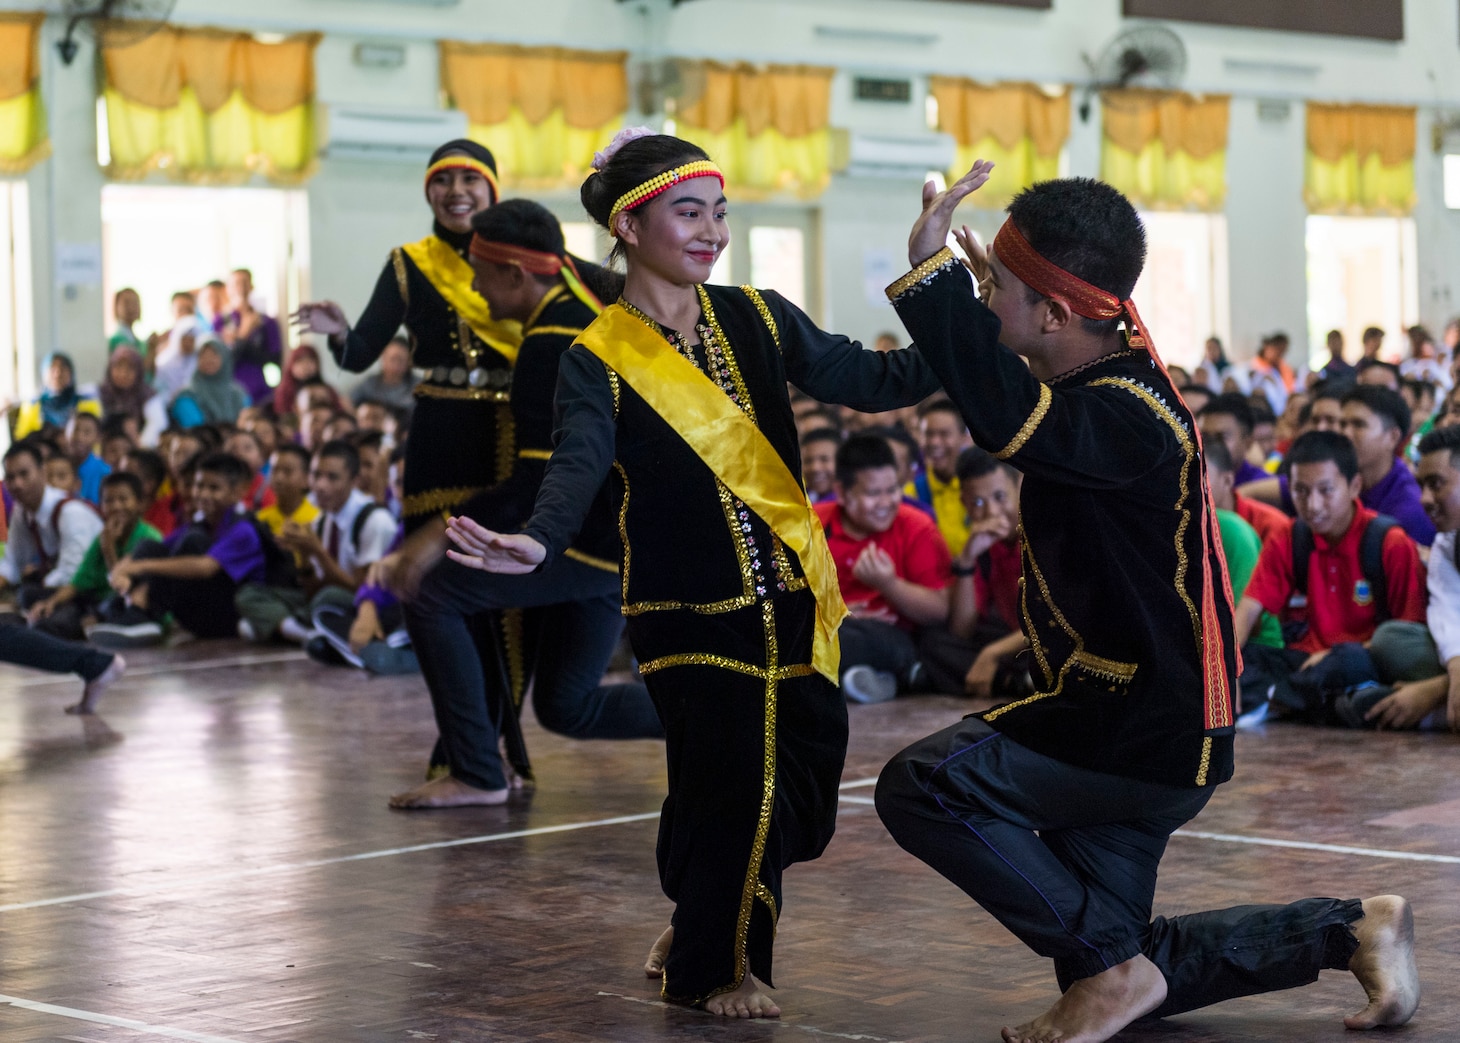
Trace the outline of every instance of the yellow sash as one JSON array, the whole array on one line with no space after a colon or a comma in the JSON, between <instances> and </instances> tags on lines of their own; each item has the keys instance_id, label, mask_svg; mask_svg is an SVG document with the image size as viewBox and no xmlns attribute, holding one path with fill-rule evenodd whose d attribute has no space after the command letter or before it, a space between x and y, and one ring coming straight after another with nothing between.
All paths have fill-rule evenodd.
<instances>
[{"instance_id":1,"label":"yellow sash","mask_svg":"<svg viewBox=\"0 0 1460 1043\"><path fill-rule=\"evenodd\" d=\"M798 556L817 606L812 665L818 672L837 684L839 661L838 627L847 614L823 528L800 484L762 432L728 396L659 334L618 304L608 306L576 340L616 372L675 430L727 487L768 524L774 534Z\"/></svg>"},{"instance_id":2,"label":"yellow sash","mask_svg":"<svg viewBox=\"0 0 1460 1043\"><path fill-rule=\"evenodd\" d=\"M465 322L480 340L506 357L509 363L514 363L522 340L521 324L513 320L498 321L492 318L486 301L472 289L473 269L447 242L432 234L421 241L401 247L432 285Z\"/></svg>"}]
</instances>

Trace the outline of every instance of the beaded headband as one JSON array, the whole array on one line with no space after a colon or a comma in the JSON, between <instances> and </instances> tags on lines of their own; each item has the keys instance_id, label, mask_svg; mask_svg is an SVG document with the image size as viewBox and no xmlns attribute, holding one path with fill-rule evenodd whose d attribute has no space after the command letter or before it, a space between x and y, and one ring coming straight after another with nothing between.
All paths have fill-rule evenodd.
<instances>
[{"instance_id":1,"label":"beaded headband","mask_svg":"<svg viewBox=\"0 0 1460 1043\"><path fill-rule=\"evenodd\" d=\"M426 171L425 182L428 185L435 174L444 170L455 169L463 169L475 171L487 180L491 187L493 202L500 198L500 190L496 173L489 166L474 158L463 155L450 155L432 164Z\"/></svg>"},{"instance_id":2,"label":"beaded headband","mask_svg":"<svg viewBox=\"0 0 1460 1043\"><path fill-rule=\"evenodd\" d=\"M718 178L723 189L725 181L723 174L713 162L702 160L675 167L661 173L621 196L615 203L610 211L608 224L611 236L617 236L614 224L617 215L623 211L637 207L667 190L680 181L707 176Z\"/></svg>"}]
</instances>

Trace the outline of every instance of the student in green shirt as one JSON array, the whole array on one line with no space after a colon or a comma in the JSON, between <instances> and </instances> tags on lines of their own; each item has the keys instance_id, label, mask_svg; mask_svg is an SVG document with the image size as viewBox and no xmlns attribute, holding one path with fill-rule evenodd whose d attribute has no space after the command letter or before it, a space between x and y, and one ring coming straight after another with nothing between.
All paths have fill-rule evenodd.
<instances>
[{"instance_id":1,"label":"student in green shirt","mask_svg":"<svg viewBox=\"0 0 1460 1043\"><path fill-rule=\"evenodd\" d=\"M162 540L162 535L154 527L142 521L143 493L141 480L132 473L112 472L101 481L101 496L104 528L87 550L71 580L49 597L33 606L28 617L33 627L57 636L75 640L84 639L80 620L86 612L112 593L108 576L112 568L144 540Z\"/></svg>"},{"instance_id":2,"label":"student in green shirt","mask_svg":"<svg viewBox=\"0 0 1460 1043\"><path fill-rule=\"evenodd\" d=\"M1262 550L1262 540L1250 524L1233 511L1218 509L1217 513L1221 542L1234 599L1240 601L1255 569ZM1228 502L1221 494L1226 489L1228 497L1235 478L1231 455L1219 438L1204 441L1204 452L1208 482L1213 491L1213 498L1218 502ZM1264 613L1248 642L1276 648L1284 647L1280 621L1270 613Z\"/></svg>"},{"instance_id":3,"label":"student in green shirt","mask_svg":"<svg viewBox=\"0 0 1460 1043\"><path fill-rule=\"evenodd\" d=\"M114 297L114 316L118 325L116 330L109 339L108 346L109 353L124 345L143 351L146 345L139 338L133 327L141 319L141 304L139 295L134 289L124 288L117 291Z\"/></svg>"}]
</instances>

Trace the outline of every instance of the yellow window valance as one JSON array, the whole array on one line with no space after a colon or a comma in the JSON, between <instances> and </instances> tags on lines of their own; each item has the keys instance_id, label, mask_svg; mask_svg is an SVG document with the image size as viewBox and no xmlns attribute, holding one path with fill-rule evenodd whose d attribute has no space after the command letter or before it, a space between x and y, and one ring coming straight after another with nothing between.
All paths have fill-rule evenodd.
<instances>
[{"instance_id":1,"label":"yellow window valance","mask_svg":"<svg viewBox=\"0 0 1460 1043\"><path fill-rule=\"evenodd\" d=\"M207 29L183 29L168 27L132 44L113 44L102 35L101 50L111 163L107 175L120 179L136 179L158 170L175 180L196 183L239 183L259 173L278 183L297 184L307 179L315 169L314 54L320 34L300 34L276 43L264 43L246 34Z\"/></svg>"},{"instance_id":2,"label":"yellow window valance","mask_svg":"<svg viewBox=\"0 0 1460 1043\"><path fill-rule=\"evenodd\" d=\"M505 186L545 188L575 186L587 175L594 151L601 149L621 126L629 103L625 51L596 52L440 41L441 84L451 104L466 113L470 137L491 149L497 162L500 179Z\"/></svg>"},{"instance_id":3,"label":"yellow window valance","mask_svg":"<svg viewBox=\"0 0 1460 1043\"><path fill-rule=\"evenodd\" d=\"M1226 189L1226 159L1231 97L1224 95L1197 96L1181 93L1134 90L1112 90L1102 93L1103 132L1101 166L1102 179L1124 192L1138 207L1149 209L1176 209L1217 212L1224 208Z\"/></svg>"},{"instance_id":4,"label":"yellow window valance","mask_svg":"<svg viewBox=\"0 0 1460 1043\"><path fill-rule=\"evenodd\" d=\"M50 154L50 145L40 89L37 38L45 14L36 13L0 13L0 174L17 174L25 172Z\"/></svg>"},{"instance_id":5,"label":"yellow window valance","mask_svg":"<svg viewBox=\"0 0 1460 1043\"><path fill-rule=\"evenodd\" d=\"M830 149L829 138L830 88L835 69L811 66L758 66L694 60L675 61L679 86L672 109L677 134L703 147L724 172L732 198L756 198L785 191L809 198L823 191L829 178Z\"/></svg>"},{"instance_id":6,"label":"yellow window valance","mask_svg":"<svg viewBox=\"0 0 1460 1043\"><path fill-rule=\"evenodd\" d=\"M962 77L931 76L928 87L937 104L938 129L952 136L958 146L954 166L947 174L951 181L967 172L976 158L991 160L996 164L988 184L971 198L972 205L1000 210L1021 190L1037 182L1055 178L1059 175L1060 156L1070 132L1070 100L1068 88L1052 94L1031 83L980 84Z\"/></svg>"},{"instance_id":7,"label":"yellow window valance","mask_svg":"<svg viewBox=\"0 0 1460 1043\"><path fill-rule=\"evenodd\" d=\"M1416 145L1416 110L1412 107L1308 103L1307 108L1305 198L1311 212L1368 215L1409 214L1415 205L1414 160Z\"/></svg>"}]
</instances>

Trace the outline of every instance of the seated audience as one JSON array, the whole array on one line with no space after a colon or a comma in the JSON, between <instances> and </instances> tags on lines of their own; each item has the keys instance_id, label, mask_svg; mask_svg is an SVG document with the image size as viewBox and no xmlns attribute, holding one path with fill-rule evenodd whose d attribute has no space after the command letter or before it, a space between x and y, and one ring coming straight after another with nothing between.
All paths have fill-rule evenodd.
<instances>
[{"instance_id":1,"label":"seated audience","mask_svg":"<svg viewBox=\"0 0 1460 1043\"><path fill-rule=\"evenodd\" d=\"M396 411L392 407L373 401L366 401L357 406L355 416L360 432L372 431L381 433L388 441L393 441L398 427L398 419Z\"/></svg>"},{"instance_id":2,"label":"seated audience","mask_svg":"<svg viewBox=\"0 0 1460 1043\"><path fill-rule=\"evenodd\" d=\"M1217 511L1220 538L1234 598L1239 602L1245 593L1264 547L1270 541L1290 541L1291 522L1280 510L1239 496L1234 490L1234 466L1225 443L1216 438L1204 443L1205 468L1214 506ZM1284 647L1281 625L1273 614L1264 612L1250 639L1252 643L1280 649ZM1249 517L1265 526L1261 530ZM1248 516L1239 512L1245 506Z\"/></svg>"},{"instance_id":3,"label":"seated audience","mask_svg":"<svg viewBox=\"0 0 1460 1043\"><path fill-rule=\"evenodd\" d=\"M117 470L128 452L137 446L137 441L128 430L128 417L121 415L110 415L103 418L101 426L100 457L112 472Z\"/></svg>"},{"instance_id":4,"label":"seated audience","mask_svg":"<svg viewBox=\"0 0 1460 1043\"><path fill-rule=\"evenodd\" d=\"M102 435L102 421L95 414L78 412L71 417L66 426L64 450L75 467L80 484L80 496L94 504L99 504L102 479L111 472L111 468L95 452L100 447Z\"/></svg>"},{"instance_id":5,"label":"seated audience","mask_svg":"<svg viewBox=\"0 0 1460 1043\"><path fill-rule=\"evenodd\" d=\"M167 467L161 455L151 450L143 449L133 449L127 454L120 469L137 476L141 484L142 520L160 532L163 537L168 536L177 526L176 514L167 499L158 495L167 480Z\"/></svg>"},{"instance_id":6,"label":"seated audience","mask_svg":"<svg viewBox=\"0 0 1460 1043\"><path fill-rule=\"evenodd\" d=\"M233 377L232 359L228 348L215 335L203 339L198 345L196 367L187 388L174 399L171 412L181 426L189 428L205 424L231 424L236 421L241 410L249 404L248 390Z\"/></svg>"},{"instance_id":7,"label":"seated audience","mask_svg":"<svg viewBox=\"0 0 1460 1043\"><path fill-rule=\"evenodd\" d=\"M140 543L147 540L160 541L163 534L142 520L142 482L135 474L120 472L106 476L102 483L102 506L103 528L90 545L72 576L56 591L33 605L27 615L31 626L73 641L83 639L82 619L115 592L110 583L110 572L121 559L134 552Z\"/></svg>"},{"instance_id":8,"label":"seated audience","mask_svg":"<svg viewBox=\"0 0 1460 1043\"><path fill-rule=\"evenodd\" d=\"M795 415L795 425L799 438L811 431L826 428L842 434L843 425L840 413L834 407L828 407L812 402L813 408L804 410Z\"/></svg>"},{"instance_id":9,"label":"seated audience","mask_svg":"<svg viewBox=\"0 0 1460 1043\"><path fill-rule=\"evenodd\" d=\"M923 473L906 489L907 493L931 508L946 548L961 548L967 543L968 531L967 519L960 496L956 471L958 455L972 444L967 428L956 407L947 398L934 398L918 407L918 433L924 468Z\"/></svg>"},{"instance_id":10,"label":"seated audience","mask_svg":"<svg viewBox=\"0 0 1460 1043\"><path fill-rule=\"evenodd\" d=\"M410 640L400 602L387 590L373 565L366 581L355 594L353 613L334 603L322 604L313 611L313 622L316 635L305 647L312 660L329 664L341 663L379 675L400 675L420 672L420 666ZM399 530L389 550L397 550L402 541L403 532Z\"/></svg>"},{"instance_id":11,"label":"seated audience","mask_svg":"<svg viewBox=\"0 0 1460 1043\"><path fill-rule=\"evenodd\" d=\"M196 315L196 302L191 293L180 291L172 296L174 323L167 337L167 343L157 353L152 361L153 385L164 405L170 405L175 396L187 387L192 378L197 361L196 350L201 338L212 334L211 328Z\"/></svg>"},{"instance_id":12,"label":"seated audience","mask_svg":"<svg viewBox=\"0 0 1460 1043\"><path fill-rule=\"evenodd\" d=\"M840 433L833 428L821 427L807 432L800 440L803 477L809 500L813 504L835 499L836 472L835 468L836 452L842 441Z\"/></svg>"},{"instance_id":13,"label":"seated audience","mask_svg":"<svg viewBox=\"0 0 1460 1043\"><path fill-rule=\"evenodd\" d=\"M272 503L272 493L267 481L267 459L263 454L259 441L251 432L236 430L223 441L223 451L235 456L244 461L253 476L241 503L246 510L256 512Z\"/></svg>"},{"instance_id":14,"label":"seated audience","mask_svg":"<svg viewBox=\"0 0 1460 1043\"><path fill-rule=\"evenodd\" d=\"M59 490L69 497L85 498L81 496L81 479L72 460L62 452L53 448L46 451L43 469L47 486ZM35 442L39 446L53 446L51 442L43 440Z\"/></svg>"},{"instance_id":15,"label":"seated audience","mask_svg":"<svg viewBox=\"0 0 1460 1043\"><path fill-rule=\"evenodd\" d=\"M228 311L220 334L232 353L235 379L244 387L250 401L256 403L268 401L272 395L265 369L280 364L282 357L282 339L279 324L276 319L258 311L251 300L253 288L251 271L241 268L230 273L227 286Z\"/></svg>"},{"instance_id":16,"label":"seated audience","mask_svg":"<svg viewBox=\"0 0 1460 1043\"><path fill-rule=\"evenodd\" d=\"M1332 721L1334 700L1351 687L1373 680L1384 681L1367 649L1378 625L1389 619L1425 620L1424 571L1416 545L1393 519L1380 516L1359 502L1361 478L1353 442L1331 432L1310 432L1296 441L1289 456L1291 487L1299 518L1289 539L1266 543L1234 619L1235 638L1243 643L1242 710L1249 721L1271 710L1317 722ZM1277 650L1250 642L1264 610L1280 618L1287 647Z\"/></svg>"},{"instance_id":17,"label":"seated audience","mask_svg":"<svg viewBox=\"0 0 1460 1043\"><path fill-rule=\"evenodd\" d=\"M139 352L145 346L135 330L135 324L141 320L141 301L137 291L131 288L122 288L115 293L113 299L113 316L118 326L108 341L108 352L113 355L119 347L127 346Z\"/></svg>"},{"instance_id":18,"label":"seated audience","mask_svg":"<svg viewBox=\"0 0 1460 1043\"><path fill-rule=\"evenodd\" d=\"M103 416L128 416L136 424L138 433L145 429L153 441L167 425L166 404L147 382L143 358L136 348L123 344L114 350L107 361L105 375L98 388L98 398Z\"/></svg>"},{"instance_id":19,"label":"seated audience","mask_svg":"<svg viewBox=\"0 0 1460 1043\"><path fill-rule=\"evenodd\" d=\"M266 581L269 548L254 518L237 509L250 480L247 466L235 457L217 451L207 453L197 462L191 500L198 516L162 541L144 541L113 567L109 578L115 593L98 612L103 621L91 632L94 642L113 644L157 643L163 636L161 623L168 614L197 638L233 637L239 625L233 597L241 585Z\"/></svg>"},{"instance_id":20,"label":"seated audience","mask_svg":"<svg viewBox=\"0 0 1460 1043\"><path fill-rule=\"evenodd\" d=\"M285 443L277 448L271 458L268 480L273 502L257 512L257 518L268 526L276 540L282 536L286 525L309 526L319 517L319 509L308 499L311 456L303 447L293 443ZM301 571L307 563L301 556L296 562Z\"/></svg>"},{"instance_id":21,"label":"seated audience","mask_svg":"<svg viewBox=\"0 0 1460 1043\"><path fill-rule=\"evenodd\" d=\"M1337 379L1341 381L1352 382L1356 375L1355 367L1344 359L1344 336L1341 330L1335 329L1328 331L1326 342L1329 358L1325 365L1311 375L1319 380Z\"/></svg>"},{"instance_id":22,"label":"seated audience","mask_svg":"<svg viewBox=\"0 0 1460 1043\"><path fill-rule=\"evenodd\" d=\"M46 484L43 453L34 443L23 441L14 443L3 455L4 489L13 502L7 539L0 561L0 593L14 593L22 612L49 596L69 581L104 523L94 505Z\"/></svg>"},{"instance_id":23,"label":"seated audience","mask_svg":"<svg viewBox=\"0 0 1460 1043\"><path fill-rule=\"evenodd\" d=\"M411 370L411 349L408 339L398 336L388 343L380 357L379 372L365 377L351 390L350 397L355 406L359 407L368 403L389 408L408 415L413 410L415 401L413 391L417 382Z\"/></svg>"},{"instance_id":24,"label":"seated audience","mask_svg":"<svg viewBox=\"0 0 1460 1043\"><path fill-rule=\"evenodd\" d=\"M357 431L353 436L346 439L356 448L360 461L360 469L356 481L356 487L377 503L384 505L388 500L389 454L383 449L384 437L379 431Z\"/></svg>"},{"instance_id":25,"label":"seated audience","mask_svg":"<svg viewBox=\"0 0 1460 1043\"><path fill-rule=\"evenodd\" d=\"M58 351L47 354L41 364L43 389L34 399L21 405L14 421L13 438L17 441L46 428L64 430L72 415L79 411L100 415L101 407L95 398L81 394L77 388L74 364L68 355Z\"/></svg>"},{"instance_id":26,"label":"seated audience","mask_svg":"<svg viewBox=\"0 0 1460 1043\"><path fill-rule=\"evenodd\" d=\"M1400 454L1407 442L1411 414L1399 394L1386 388L1358 385L1344 396L1342 407L1342 432L1354 444L1362 481L1362 502L1367 508L1396 519L1415 542L1427 548L1433 540L1436 531L1421 506L1419 485Z\"/></svg>"},{"instance_id":27,"label":"seated audience","mask_svg":"<svg viewBox=\"0 0 1460 1043\"><path fill-rule=\"evenodd\" d=\"M1298 374L1286 360L1290 345L1289 337L1283 332L1276 332L1263 338L1257 354L1248 365L1251 394L1263 396L1274 416L1282 411L1288 396L1299 388Z\"/></svg>"},{"instance_id":28,"label":"seated audience","mask_svg":"<svg viewBox=\"0 0 1460 1043\"><path fill-rule=\"evenodd\" d=\"M1401 386L1402 378L1398 367L1390 363L1375 360L1359 365L1356 383L1360 386L1379 386L1397 393Z\"/></svg>"},{"instance_id":29,"label":"seated audience","mask_svg":"<svg viewBox=\"0 0 1460 1043\"><path fill-rule=\"evenodd\" d=\"M320 387L333 408L340 408L340 402L337 393L323 380L318 352L310 345L299 345L290 352L279 385L274 390L274 409L278 416L295 409L300 389L316 386Z\"/></svg>"},{"instance_id":30,"label":"seated audience","mask_svg":"<svg viewBox=\"0 0 1460 1043\"><path fill-rule=\"evenodd\" d=\"M322 445L331 441L351 441L358 432L358 425L354 417L344 411L336 411L321 429L318 445Z\"/></svg>"},{"instance_id":31,"label":"seated audience","mask_svg":"<svg viewBox=\"0 0 1460 1043\"><path fill-rule=\"evenodd\" d=\"M1252 405L1246 397L1236 393L1224 393L1211 400L1197 417L1204 443L1220 440L1225 446L1236 467L1235 481L1238 486L1269 477L1264 469L1252 462L1255 420Z\"/></svg>"},{"instance_id":32,"label":"seated audience","mask_svg":"<svg viewBox=\"0 0 1460 1043\"><path fill-rule=\"evenodd\" d=\"M1252 444L1253 448L1251 454L1265 474L1272 474L1281 460L1276 450L1278 417L1262 397L1254 395L1250 401L1253 419ZM1302 396L1303 392L1296 392L1294 396Z\"/></svg>"},{"instance_id":33,"label":"seated audience","mask_svg":"<svg viewBox=\"0 0 1460 1043\"><path fill-rule=\"evenodd\" d=\"M894 456L886 441L875 436L854 435L837 450L837 501L818 504L814 509L825 528L841 591L851 615L841 626L842 689L849 700L863 703L884 701L921 686L924 673L915 641L916 628L947 622L949 608L950 558L935 523L920 511L902 504Z\"/></svg>"}]
</instances>

